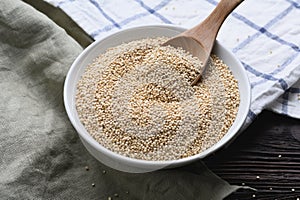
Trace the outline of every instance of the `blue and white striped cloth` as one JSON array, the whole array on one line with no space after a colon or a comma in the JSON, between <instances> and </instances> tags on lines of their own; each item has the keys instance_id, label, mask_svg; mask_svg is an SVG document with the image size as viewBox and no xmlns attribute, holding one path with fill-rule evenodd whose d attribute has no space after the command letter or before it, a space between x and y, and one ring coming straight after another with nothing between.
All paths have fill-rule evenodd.
<instances>
[{"instance_id":1,"label":"blue and white striped cloth","mask_svg":"<svg viewBox=\"0 0 300 200\"><path fill-rule=\"evenodd\" d=\"M234 53L241 61L248 73L252 88L252 101L251 110L248 115L248 122L250 122L264 109L268 109L278 113L297 118L300 118L300 22L300 0L269 0L257 1L245 0L228 18L223 25L220 31L217 39ZM48 2L61 9L66 13L86 31L91 36L96 40L121 29L140 25L151 24L174 24L189 28L197 24L209 15L218 2L214 0L120 0L45 0Z\"/></svg>"}]
</instances>

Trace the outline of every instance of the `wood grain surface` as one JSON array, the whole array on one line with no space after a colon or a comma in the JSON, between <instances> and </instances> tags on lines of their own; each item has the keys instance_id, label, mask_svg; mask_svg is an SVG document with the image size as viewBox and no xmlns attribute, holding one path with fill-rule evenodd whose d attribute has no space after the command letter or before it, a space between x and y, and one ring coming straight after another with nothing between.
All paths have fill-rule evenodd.
<instances>
[{"instance_id":1,"label":"wood grain surface","mask_svg":"<svg viewBox=\"0 0 300 200\"><path fill-rule=\"evenodd\" d=\"M256 189L256 191L248 190L239 190L227 198L227 200L236 199L269 199L300 200L300 142L295 138L300 138L300 120L293 119L288 117L272 113L268 111L264 111L237 139L228 147L205 159L205 161L209 168L222 178L232 184L249 186Z\"/></svg>"}]
</instances>

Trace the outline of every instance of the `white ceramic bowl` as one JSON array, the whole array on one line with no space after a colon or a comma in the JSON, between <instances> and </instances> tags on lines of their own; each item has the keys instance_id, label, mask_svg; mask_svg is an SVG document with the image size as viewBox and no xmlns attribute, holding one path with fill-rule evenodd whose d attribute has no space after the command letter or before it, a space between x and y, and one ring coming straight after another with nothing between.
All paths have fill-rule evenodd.
<instances>
[{"instance_id":1,"label":"white ceramic bowl","mask_svg":"<svg viewBox=\"0 0 300 200\"><path fill-rule=\"evenodd\" d=\"M166 36L171 37L184 31L184 28L167 25L156 25L154 26L146 26L127 29L111 35L93 43L81 53L71 66L66 78L64 88L64 102L67 113L71 122L77 131L81 140L88 151L97 159L104 164L112 168L122 171L134 173L140 173L152 171L164 168L171 168L185 165L194 161L205 157L222 147L235 137L245 120L250 106L250 85L245 71L242 65L231 52L226 49L217 41L214 46L213 53L220 57L230 68L238 83L240 94L240 104L236 120L226 135L217 143L208 149L196 155L181 159L170 161L148 161L135 159L123 156L113 152L105 148L92 138L81 123L78 116L75 106L76 85L84 71L85 67L93 61L99 54L104 53L107 48L115 46L125 42L150 37Z\"/></svg>"}]
</instances>

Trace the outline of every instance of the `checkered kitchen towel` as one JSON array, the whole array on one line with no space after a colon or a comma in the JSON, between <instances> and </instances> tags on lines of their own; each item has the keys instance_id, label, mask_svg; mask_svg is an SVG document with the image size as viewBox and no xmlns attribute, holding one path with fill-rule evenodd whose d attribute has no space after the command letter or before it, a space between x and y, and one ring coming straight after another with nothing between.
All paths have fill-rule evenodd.
<instances>
[{"instance_id":1,"label":"checkered kitchen towel","mask_svg":"<svg viewBox=\"0 0 300 200\"><path fill-rule=\"evenodd\" d=\"M233 52L241 61L247 71L252 87L252 103L251 110L248 115L248 122L250 122L264 109L268 109L279 113L297 118L300 118L300 22L300 0L265 0L261 1L249 0L245 0L229 17L222 26L217 39ZM45 0L54 5L62 9L90 35L96 40L121 29L140 25L151 24L174 24L189 28L197 24L209 15L218 2L214 0L120 0Z\"/></svg>"}]
</instances>

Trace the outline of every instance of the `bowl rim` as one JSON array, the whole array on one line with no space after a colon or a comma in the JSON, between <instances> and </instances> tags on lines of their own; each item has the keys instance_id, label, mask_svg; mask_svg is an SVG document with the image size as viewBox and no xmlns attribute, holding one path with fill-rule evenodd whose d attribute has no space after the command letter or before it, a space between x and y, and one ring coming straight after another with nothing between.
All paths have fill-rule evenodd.
<instances>
[{"instance_id":1,"label":"bowl rim","mask_svg":"<svg viewBox=\"0 0 300 200\"><path fill-rule=\"evenodd\" d=\"M221 49L226 51L243 69L242 70L243 74L242 75L245 80L247 89L247 96L248 96L246 104L248 112L243 113L241 117L241 121L234 132L229 136L228 136L225 141L224 137L228 134L228 132L216 143L210 147L203 151L199 153L192 156L187 157L174 160L145 160L128 157L117 153L106 148L95 140L87 131L81 123L78 117L78 113L75 107L75 113L72 112L72 108L75 105L71 105L67 102L72 102L73 96L68 95L68 89L72 83L72 79L71 75L76 72L79 68L77 67L79 62L91 51L100 43L104 40L122 33L138 29L151 28L157 28L170 29L180 31L186 30L186 28L181 26L165 24L161 24L157 25L149 25L137 26L120 30L114 33L108 35L92 43L80 53L72 64L66 76L64 84L63 93L64 106L70 121L77 132L82 138L94 148L99 151L111 158L123 162L128 162L135 166L143 166L147 165L149 168L154 167L165 166L182 163L195 161L196 160L201 159L213 153L218 150L224 146L236 136L243 125L247 117L247 115L250 109L251 101L251 89L249 79L243 66L237 58L231 51L226 48L217 40L214 46L217 44ZM77 123L75 119L77 117L80 124ZM82 127L84 128L84 132L81 131Z\"/></svg>"}]
</instances>

